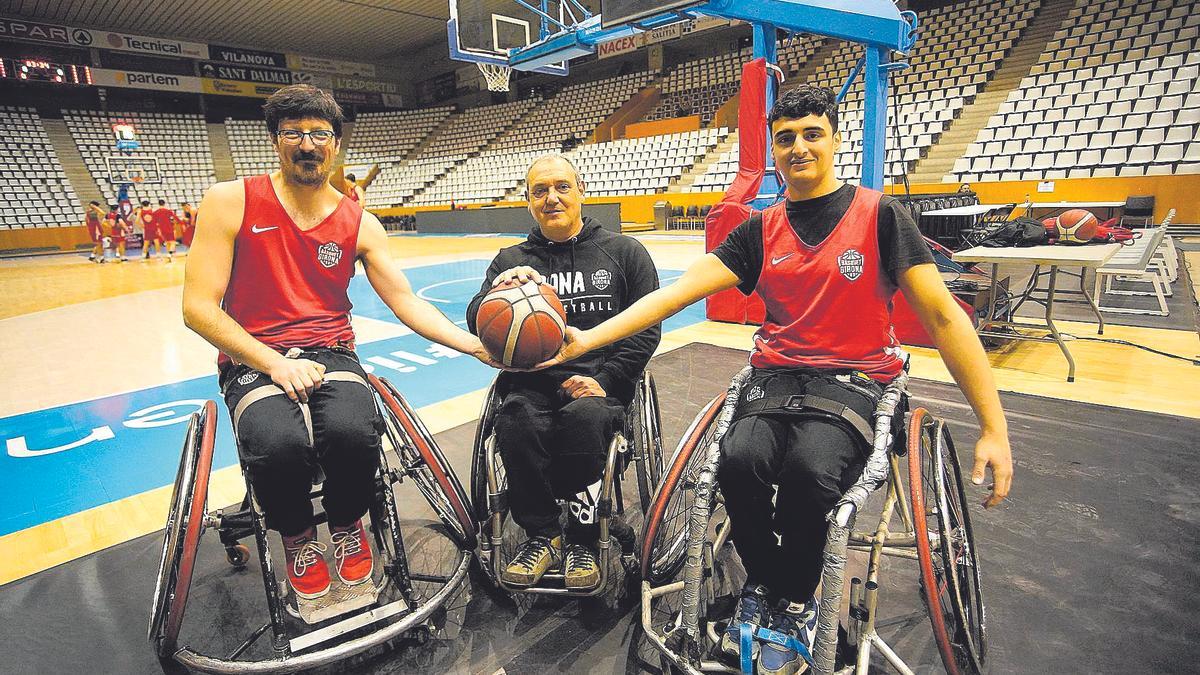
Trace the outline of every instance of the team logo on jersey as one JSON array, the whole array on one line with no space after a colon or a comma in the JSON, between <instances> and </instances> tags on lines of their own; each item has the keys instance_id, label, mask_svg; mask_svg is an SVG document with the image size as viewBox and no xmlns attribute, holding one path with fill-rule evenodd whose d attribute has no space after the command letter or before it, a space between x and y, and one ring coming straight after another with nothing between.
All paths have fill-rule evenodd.
<instances>
[{"instance_id":1,"label":"team logo on jersey","mask_svg":"<svg viewBox=\"0 0 1200 675\"><path fill-rule=\"evenodd\" d=\"M598 290L605 290L610 284L612 280L612 275L607 269L598 269L591 277L592 285Z\"/></svg>"},{"instance_id":2,"label":"team logo on jersey","mask_svg":"<svg viewBox=\"0 0 1200 675\"><path fill-rule=\"evenodd\" d=\"M848 249L838 257L838 263L840 271L849 281L854 281L858 279L863 272L864 266L864 255L853 249Z\"/></svg>"},{"instance_id":3,"label":"team logo on jersey","mask_svg":"<svg viewBox=\"0 0 1200 675\"><path fill-rule=\"evenodd\" d=\"M318 248L317 254L317 258L320 264L326 268L333 268L340 262L343 253L340 247L336 243L330 242L322 245Z\"/></svg>"},{"instance_id":4,"label":"team logo on jersey","mask_svg":"<svg viewBox=\"0 0 1200 675\"><path fill-rule=\"evenodd\" d=\"M747 402L750 402L761 399L765 396L764 390L759 386L755 384L748 392L745 398Z\"/></svg>"},{"instance_id":5,"label":"team logo on jersey","mask_svg":"<svg viewBox=\"0 0 1200 675\"><path fill-rule=\"evenodd\" d=\"M244 386L252 383L258 378L259 374L257 371L251 371L238 378L237 383Z\"/></svg>"}]
</instances>

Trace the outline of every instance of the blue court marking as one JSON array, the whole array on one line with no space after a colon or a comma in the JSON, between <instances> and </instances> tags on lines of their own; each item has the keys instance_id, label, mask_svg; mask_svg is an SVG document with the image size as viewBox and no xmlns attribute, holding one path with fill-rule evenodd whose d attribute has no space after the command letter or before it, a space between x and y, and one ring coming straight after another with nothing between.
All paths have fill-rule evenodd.
<instances>
[{"instance_id":1,"label":"blue court marking","mask_svg":"<svg viewBox=\"0 0 1200 675\"><path fill-rule=\"evenodd\" d=\"M219 423L213 469L237 463L231 428L213 375L0 419L0 536L173 483L189 415L211 398L218 401ZM405 335L358 346L358 354L368 369L394 382L413 406L421 407L486 387L497 372L472 358L444 348L408 331ZM442 312L462 325L468 303L479 288L488 260L465 260L404 270L415 290L432 299ZM356 315L399 324L397 319L375 294L363 274L351 281L350 294ZM664 323L664 333L703 321L703 304L697 303ZM669 282L680 273L660 270L660 278Z\"/></svg>"}]
</instances>

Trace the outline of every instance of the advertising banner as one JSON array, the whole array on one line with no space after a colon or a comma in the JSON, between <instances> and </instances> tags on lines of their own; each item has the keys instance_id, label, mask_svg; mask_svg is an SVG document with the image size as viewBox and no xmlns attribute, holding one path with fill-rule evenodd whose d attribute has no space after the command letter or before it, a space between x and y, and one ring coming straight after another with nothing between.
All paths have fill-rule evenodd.
<instances>
[{"instance_id":1,"label":"advertising banner","mask_svg":"<svg viewBox=\"0 0 1200 675\"><path fill-rule=\"evenodd\" d=\"M210 45L208 49L208 59L215 61L219 61L254 67L260 67L282 69L288 69L286 54L215 45Z\"/></svg>"},{"instance_id":2,"label":"advertising banner","mask_svg":"<svg viewBox=\"0 0 1200 675\"><path fill-rule=\"evenodd\" d=\"M333 79L334 88L344 90L381 93L399 93L399 85L395 83L352 77L335 76Z\"/></svg>"},{"instance_id":3,"label":"advertising banner","mask_svg":"<svg viewBox=\"0 0 1200 675\"><path fill-rule=\"evenodd\" d=\"M154 73L125 70L118 70L99 68L92 68L91 72L94 86L106 86L198 93L202 91L200 78L189 76Z\"/></svg>"},{"instance_id":4,"label":"advertising banner","mask_svg":"<svg viewBox=\"0 0 1200 675\"><path fill-rule=\"evenodd\" d=\"M327 72L342 75L347 75L363 77L375 77L376 71L374 65L332 59L294 54L287 54L287 62L289 69L294 70Z\"/></svg>"},{"instance_id":5,"label":"advertising banner","mask_svg":"<svg viewBox=\"0 0 1200 675\"><path fill-rule=\"evenodd\" d=\"M201 43L183 41L166 38L160 38L80 28L73 28L70 33L72 43L78 46L100 48L176 57L203 59L208 56L208 45Z\"/></svg>"},{"instance_id":6,"label":"advertising banner","mask_svg":"<svg viewBox=\"0 0 1200 675\"><path fill-rule=\"evenodd\" d=\"M292 84L293 80L290 71L234 65L220 62L206 61L200 63L200 73L202 77L220 79L226 79L260 83L283 85Z\"/></svg>"},{"instance_id":7,"label":"advertising banner","mask_svg":"<svg viewBox=\"0 0 1200 675\"><path fill-rule=\"evenodd\" d=\"M71 44L70 29L65 26L16 19L0 18L0 39L16 39L67 45Z\"/></svg>"},{"instance_id":8,"label":"advertising banner","mask_svg":"<svg viewBox=\"0 0 1200 675\"><path fill-rule=\"evenodd\" d=\"M204 93L209 94L266 98L282 87L281 85L265 84L222 79L206 78L199 78L201 82Z\"/></svg>"}]
</instances>

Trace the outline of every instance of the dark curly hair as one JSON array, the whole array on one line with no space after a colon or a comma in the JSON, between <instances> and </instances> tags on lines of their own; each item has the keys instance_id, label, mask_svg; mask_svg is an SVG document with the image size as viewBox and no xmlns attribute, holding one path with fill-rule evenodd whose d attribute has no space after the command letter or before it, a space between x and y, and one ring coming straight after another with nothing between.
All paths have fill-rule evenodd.
<instances>
[{"instance_id":1,"label":"dark curly hair","mask_svg":"<svg viewBox=\"0 0 1200 675\"><path fill-rule=\"evenodd\" d=\"M307 118L316 118L328 121L332 126L335 136L341 137L344 118L342 109L329 93L309 84L298 84L281 88L269 97L262 107L269 134L274 137L278 134L280 121Z\"/></svg>"},{"instance_id":2,"label":"dark curly hair","mask_svg":"<svg viewBox=\"0 0 1200 675\"><path fill-rule=\"evenodd\" d=\"M838 133L838 105L835 94L831 88L812 85L803 85L786 92L780 97L772 108L768 120L768 127L781 118L799 119L809 115L826 116L829 120L832 133Z\"/></svg>"}]
</instances>

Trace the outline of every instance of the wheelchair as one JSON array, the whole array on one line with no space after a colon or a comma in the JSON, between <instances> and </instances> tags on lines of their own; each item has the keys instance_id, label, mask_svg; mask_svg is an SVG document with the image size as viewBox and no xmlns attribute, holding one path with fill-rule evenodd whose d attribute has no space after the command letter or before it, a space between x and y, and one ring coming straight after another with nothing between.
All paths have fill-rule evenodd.
<instances>
[{"instance_id":1,"label":"wheelchair","mask_svg":"<svg viewBox=\"0 0 1200 675\"><path fill-rule=\"evenodd\" d=\"M246 473L246 497L236 512L207 511L207 496L217 424L217 405L210 399L190 420L171 500L147 635L165 671L191 670L214 673L262 673L287 672L331 664L393 640L424 644L441 628L437 622L445 618L444 606L464 586L476 537L468 498L434 439L399 392L387 381L370 374L367 379L381 411L384 424L379 467L374 478L375 498L368 515L378 563L373 582L347 588L336 581L327 596L313 601L301 601L277 578L263 516ZM228 656L213 658L178 643L201 537L207 529L216 529L230 565L240 569L248 564L251 551L239 541L252 536L256 544L270 618ZM435 572L412 570L406 552L397 503L396 486L410 480L436 513L455 563ZM272 631L271 657L256 661L239 659L268 629ZM351 373L332 373L330 378L369 384ZM316 476L312 498L323 494ZM316 513L317 523L325 521L324 513Z\"/></svg>"},{"instance_id":2,"label":"wheelchair","mask_svg":"<svg viewBox=\"0 0 1200 675\"><path fill-rule=\"evenodd\" d=\"M635 466L638 503L644 515L662 474L661 422L656 388L652 374L647 370L636 383L634 398L626 410L624 427L616 433L609 444L599 493L594 510L599 529L598 558L601 574L599 582L592 589L570 589L565 586L562 570L555 568L546 573L539 584L529 587L518 587L504 582L501 573L514 553L517 544L515 527L505 527L509 519L506 472L493 432L496 413L502 399L495 379L486 395L474 441L471 482L471 494L479 529L477 560L486 583L510 594L524 593L582 597L600 595L609 585L613 543L614 538L620 547L620 560L627 574L636 572L636 533L623 519L625 504L623 475L630 464Z\"/></svg>"},{"instance_id":3,"label":"wheelchair","mask_svg":"<svg viewBox=\"0 0 1200 675\"><path fill-rule=\"evenodd\" d=\"M811 652L813 672L866 675L874 648L897 673L910 674L914 672L876 631L881 555L917 560L920 590L942 664L950 675L982 673L986 652L985 614L977 554L957 455L945 422L921 407L909 413L906 428L891 428L907 411L907 368L885 390L874 416L874 443L859 480L849 488L828 515L830 525L825 546L817 631ZM695 417L671 459L648 512L641 539L641 624L644 635L661 661L663 672L751 672L749 658L743 657L740 670L718 659L720 638L733 607L730 597L722 609L716 592L737 574L718 558L729 537L729 523L715 479L720 458L719 441L731 423L740 391L752 371L748 366ZM849 583L849 620L844 632L838 621L843 602L848 549L869 554L865 581L855 576ZM855 520L871 493L887 485L881 515L873 530L855 531Z\"/></svg>"}]
</instances>

